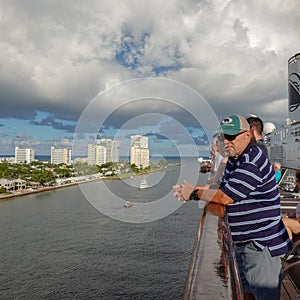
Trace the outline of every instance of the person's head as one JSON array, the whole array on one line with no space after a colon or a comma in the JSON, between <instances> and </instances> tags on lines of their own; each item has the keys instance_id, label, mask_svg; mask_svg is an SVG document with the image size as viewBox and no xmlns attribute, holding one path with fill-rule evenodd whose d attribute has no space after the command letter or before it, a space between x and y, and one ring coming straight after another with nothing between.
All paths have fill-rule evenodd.
<instances>
[{"instance_id":1,"label":"person's head","mask_svg":"<svg viewBox=\"0 0 300 300\"><path fill-rule=\"evenodd\" d=\"M281 168L281 164L279 162L275 162L272 164L273 166L274 171L280 170Z\"/></svg>"},{"instance_id":2,"label":"person's head","mask_svg":"<svg viewBox=\"0 0 300 300\"><path fill-rule=\"evenodd\" d=\"M259 117L255 116L251 116L246 119L250 126L250 130L252 133L256 141L262 138L263 128L263 122Z\"/></svg>"},{"instance_id":3,"label":"person's head","mask_svg":"<svg viewBox=\"0 0 300 300\"><path fill-rule=\"evenodd\" d=\"M248 145L252 137L250 130L250 126L246 119L239 115L235 114L227 117L222 120L219 130L219 140L224 141L225 149L228 155L232 157L237 157L241 155Z\"/></svg>"},{"instance_id":4,"label":"person's head","mask_svg":"<svg viewBox=\"0 0 300 300\"><path fill-rule=\"evenodd\" d=\"M218 132L213 135L213 136L211 144L211 154L213 155L217 155L219 152L222 157L226 156L226 152L225 149L224 144L223 142L219 140L219 134Z\"/></svg>"},{"instance_id":5,"label":"person's head","mask_svg":"<svg viewBox=\"0 0 300 300\"><path fill-rule=\"evenodd\" d=\"M214 136L211 143L211 153L213 156L217 154L219 151L219 147L218 143L219 143L217 136Z\"/></svg>"},{"instance_id":6,"label":"person's head","mask_svg":"<svg viewBox=\"0 0 300 300\"><path fill-rule=\"evenodd\" d=\"M211 146L211 153L212 155L216 155L218 151L218 146L216 141L212 143Z\"/></svg>"}]
</instances>

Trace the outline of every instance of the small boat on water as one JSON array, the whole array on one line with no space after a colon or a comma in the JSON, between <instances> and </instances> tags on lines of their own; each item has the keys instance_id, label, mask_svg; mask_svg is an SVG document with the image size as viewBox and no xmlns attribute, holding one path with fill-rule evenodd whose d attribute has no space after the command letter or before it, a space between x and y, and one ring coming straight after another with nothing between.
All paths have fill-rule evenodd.
<instances>
[{"instance_id":1,"label":"small boat on water","mask_svg":"<svg viewBox=\"0 0 300 300\"><path fill-rule=\"evenodd\" d=\"M129 208L133 206L133 203L129 201L126 201L124 205L124 207Z\"/></svg>"},{"instance_id":2,"label":"small boat on water","mask_svg":"<svg viewBox=\"0 0 300 300\"><path fill-rule=\"evenodd\" d=\"M139 189L144 189L149 187L148 183L146 179L142 179L140 182Z\"/></svg>"}]
</instances>

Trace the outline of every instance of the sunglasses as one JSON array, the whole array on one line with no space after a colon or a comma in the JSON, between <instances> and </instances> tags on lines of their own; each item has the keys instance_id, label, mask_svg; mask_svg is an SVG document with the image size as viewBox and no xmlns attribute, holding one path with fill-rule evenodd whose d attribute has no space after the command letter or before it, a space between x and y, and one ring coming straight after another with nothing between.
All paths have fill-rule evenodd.
<instances>
[{"instance_id":1,"label":"sunglasses","mask_svg":"<svg viewBox=\"0 0 300 300\"><path fill-rule=\"evenodd\" d=\"M245 132L247 131L244 131L240 132L240 133L236 135L220 134L218 135L218 139L220 142L224 142L225 138L228 141L233 141L236 137Z\"/></svg>"}]
</instances>

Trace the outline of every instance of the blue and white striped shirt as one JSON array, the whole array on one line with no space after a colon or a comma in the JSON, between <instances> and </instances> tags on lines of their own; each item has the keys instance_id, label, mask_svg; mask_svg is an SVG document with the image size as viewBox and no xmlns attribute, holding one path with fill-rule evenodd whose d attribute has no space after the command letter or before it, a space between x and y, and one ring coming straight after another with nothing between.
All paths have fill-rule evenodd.
<instances>
[{"instance_id":1,"label":"blue and white striped shirt","mask_svg":"<svg viewBox=\"0 0 300 300\"><path fill-rule=\"evenodd\" d=\"M227 214L233 240L236 243L252 241L260 248L268 247L272 256L278 256L287 253L291 245L286 229L281 219L280 202L280 195L275 180L275 174L271 164L261 149L252 142L250 142L243 154L237 158L229 157L224 173L220 187L223 192L234 200L234 203L227 205Z\"/></svg>"}]
</instances>

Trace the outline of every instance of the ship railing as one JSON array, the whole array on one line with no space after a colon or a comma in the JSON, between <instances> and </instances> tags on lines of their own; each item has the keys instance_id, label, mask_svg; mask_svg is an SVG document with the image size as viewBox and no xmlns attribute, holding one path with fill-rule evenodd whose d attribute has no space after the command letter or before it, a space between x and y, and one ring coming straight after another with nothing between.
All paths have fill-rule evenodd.
<instances>
[{"instance_id":1,"label":"ship railing","mask_svg":"<svg viewBox=\"0 0 300 300\"><path fill-rule=\"evenodd\" d=\"M283 166L281 168L281 178L277 185L279 189L281 198L281 209L282 213L286 216L293 217L295 217L296 213L296 208L300 198L299 188L297 186L296 178L295 174L297 169Z\"/></svg>"},{"instance_id":2,"label":"ship railing","mask_svg":"<svg viewBox=\"0 0 300 300\"><path fill-rule=\"evenodd\" d=\"M183 300L194 300L229 299L238 300L243 299L242 290L238 273L236 260L233 248L233 244L225 210L223 205L214 203L208 203L204 209L195 241L184 291Z\"/></svg>"}]
</instances>

